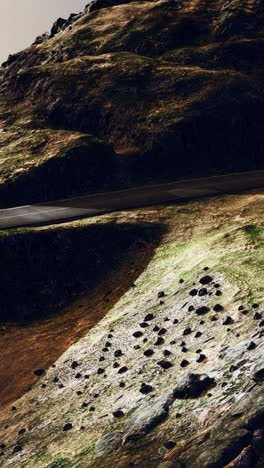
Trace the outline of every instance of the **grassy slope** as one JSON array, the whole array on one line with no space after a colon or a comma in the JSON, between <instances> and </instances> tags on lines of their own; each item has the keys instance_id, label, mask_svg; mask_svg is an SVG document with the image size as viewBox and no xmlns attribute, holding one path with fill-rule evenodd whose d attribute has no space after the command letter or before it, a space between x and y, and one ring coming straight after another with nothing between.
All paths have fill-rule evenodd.
<instances>
[{"instance_id":1,"label":"grassy slope","mask_svg":"<svg viewBox=\"0 0 264 468\"><path fill-rule=\"evenodd\" d=\"M82 189L95 191L101 183L107 185L106 172L118 175L113 184L125 184L153 178L194 174L257 167L263 164L262 120L263 104L262 75L263 33L261 26L262 10L257 0L242 5L233 1L232 8L226 10L225 0L197 2L185 0L178 2L136 2L99 10L84 16L74 24L72 29L64 31L45 43L29 48L12 58L3 76L1 102L0 154L2 190L8 200L10 189L7 185L15 186L13 198L19 199L20 189L28 186L27 175L39 167L41 184L48 186L41 194L42 199L51 198L54 183L50 181L43 164L47 158L55 158L63 146L85 134L91 134L113 145L118 155L108 165L103 143L89 149L87 158L90 168L95 165L96 156L100 156L104 171L96 172ZM63 181L71 170L66 164L59 193L70 194L77 188ZM89 171L77 153L74 163L81 172L89 175ZM24 198L34 197L34 191L30 186Z\"/></svg>"},{"instance_id":2,"label":"grassy slope","mask_svg":"<svg viewBox=\"0 0 264 468\"><path fill-rule=\"evenodd\" d=\"M135 288L130 288L109 312L84 338L67 350L31 392L16 402L17 411L12 412L8 409L2 413L1 426L10 426L1 432L1 441L7 445L3 466L30 468L63 466L86 467L125 467L132 461L136 466L155 467L164 459L188 457L188 468L196 466L194 460L199 459L204 467L213 453L218 454L218 438L214 434L215 450L208 449L209 439L204 446L199 444L205 430L221 432L217 425L224 421L240 401L249 402L250 408L244 407L243 415L258 405L257 401L252 405L248 391L253 366L262 359L263 346L257 337L252 338L258 329L258 321L253 320L254 311L252 304L258 302L263 310L263 273L261 265L263 260L263 196L260 190L246 194L230 195L174 206L148 208L115 214L99 218L104 223L121 221L162 222L167 230L147 267L137 278ZM217 386L208 393L193 401L176 400L170 409L169 417L144 438L133 442L104 458L93 460L94 445L101 434L116 429L121 430L129 412L146 401L150 401L153 394L157 397L174 387L179 377L188 371L205 372L215 377ZM216 298L214 286L207 289L214 294L192 299L189 292L204 273L203 267L207 267L223 294ZM205 324L200 324L201 317L187 311L191 302L197 307L202 304L212 307L217 303L223 304L224 311L216 314L212 310L204 317ZM139 328L139 324L150 311L156 315L150 326L142 331L148 341L144 343L143 338L135 339L131 334ZM240 342L253 340L258 344L256 350L245 352L241 366L235 350ZM154 324L166 327L165 344L160 348L153 345L157 335L152 330ZM173 353L168 358L173 364L173 368L163 372L157 365L165 348ZM154 390L148 396L138 392L142 381L153 384ZM183 337L183 330L188 326L203 333L198 340L193 334ZM117 360L129 370L121 377L113 367L113 362ZM104 362L97 362L108 339L112 344ZM228 313L235 321L229 327L222 325L222 317ZM198 347L208 357L203 364L196 363ZM170 439L176 442L176 448L168 452L162 444ZM112 415L112 411L121 408L126 416L117 420ZM150 358L143 357L144 348L154 348L155 354ZM160 305L156 294L161 290L165 291L164 305ZM231 348L229 354L222 360L218 357L226 346ZM120 347L123 351L123 357L115 359L112 352ZM191 362L186 370L178 366L183 358ZM22 452L12 455L13 447L18 443L23 447ZM63 432L63 425L69 421L74 425L71 431ZM179 343L184 339L188 351L183 355ZM18 438L17 431L24 426L27 430L26 434ZM245 315L237 310L241 304L250 311ZM74 359L80 363L75 371L69 366ZM103 367L107 376L97 375L97 367ZM64 385L61 390L53 380L57 376ZM238 371L229 373L231 364L238 364ZM80 408L84 400L88 402L88 408ZM121 380L125 382L125 389L118 387ZM218 315L218 321L210 321L214 315ZM82 373L80 379L75 378L76 372ZM172 323L176 317L179 321L178 326ZM106 336L113 329L111 340ZM89 380L84 379L84 374L89 374ZM208 456L205 462L203 449ZM76 394L77 390L82 391L81 396ZM141 346L134 350L134 344ZM92 405L96 411L89 411ZM168 344L174 339L175 345ZM48 385L41 389L43 383Z\"/></svg>"}]
</instances>

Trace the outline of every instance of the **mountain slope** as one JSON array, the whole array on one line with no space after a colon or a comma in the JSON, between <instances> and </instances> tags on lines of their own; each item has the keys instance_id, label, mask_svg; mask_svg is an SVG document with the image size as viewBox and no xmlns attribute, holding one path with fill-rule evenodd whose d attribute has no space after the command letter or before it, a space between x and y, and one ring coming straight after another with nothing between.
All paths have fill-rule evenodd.
<instances>
[{"instance_id":1,"label":"mountain slope","mask_svg":"<svg viewBox=\"0 0 264 468\"><path fill-rule=\"evenodd\" d=\"M150 226L163 225L164 233L144 268L125 294L121 296L100 322L71 347L48 369L39 370L42 379L19 400L2 410L0 420L1 465L5 468L107 468L111 467L184 468L262 467L264 431L263 416L263 255L263 192L258 190L243 194L224 196L177 205L148 208L106 215L97 220L105 227L125 223ZM113 288L122 288L126 278L121 277ZM141 255L145 262L144 250L150 247L141 243ZM102 309L107 302L107 298L101 290ZM94 221L81 221L83 229Z\"/></svg>"},{"instance_id":2,"label":"mountain slope","mask_svg":"<svg viewBox=\"0 0 264 468\"><path fill-rule=\"evenodd\" d=\"M45 199L85 191L93 191L157 179L263 167L263 26L263 6L261 0L252 0L241 3L237 0L210 0L196 1L131 2L110 7L114 2L97 1L81 15L73 18L67 23L57 23L50 38L45 37L29 48L13 56L3 65L1 105L1 190L3 203L18 202L22 188L30 186L21 201L26 202L34 201L35 186L30 188L31 172L38 168L38 182L46 187L37 198ZM49 181L43 158L36 155L49 153L49 144L53 146L52 158L64 148L60 137L73 141L81 135L91 135L101 140L101 146L89 147L86 164L77 154L73 162L85 180L78 186L68 181L72 165L67 166L67 158L55 191L53 181ZM94 168L99 157L101 171ZM106 144L114 147L106 152Z\"/></svg>"}]
</instances>

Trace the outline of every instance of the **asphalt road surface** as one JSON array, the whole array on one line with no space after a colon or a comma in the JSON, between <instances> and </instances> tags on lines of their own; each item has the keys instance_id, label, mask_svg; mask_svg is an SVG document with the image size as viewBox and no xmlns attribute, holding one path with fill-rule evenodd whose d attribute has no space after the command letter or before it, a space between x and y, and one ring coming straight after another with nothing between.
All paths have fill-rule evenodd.
<instances>
[{"instance_id":1,"label":"asphalt road surface","mask_svg":"<svg viewBox=\"0 0 264 468\"><path fill-rule=\"evenodd\" d=\"M255 171L222 175L205 178L190 179L156 185L152 185L117 191L82 196L34 205L29 205L0 210L0 229L4 229L25 226L52 224L69 220L77 219L94 216L109 212L120 210L179 201L219 194L227 192L235 192L264 186L264 170Z\"/></svg>"}]
</instances>

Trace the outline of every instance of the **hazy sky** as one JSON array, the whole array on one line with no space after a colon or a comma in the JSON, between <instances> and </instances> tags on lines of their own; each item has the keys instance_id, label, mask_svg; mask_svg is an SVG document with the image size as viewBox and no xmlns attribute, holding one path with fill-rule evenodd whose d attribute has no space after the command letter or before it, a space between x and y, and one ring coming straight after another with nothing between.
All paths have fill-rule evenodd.
<instances>
[{"instance_id":1,"label":"hazy sky","mask_svg":"<svg viewBox=\"0 0 264 468\"><path fill-rule=\"evenodd\" d=\"M0 0L0 64L6 59L8 55L19 51L30 45L38 35L50 30L53 23L58 17L68 17L70 13L75 12L83 11L85 5L89 3L89 0Z\"/></svg>"}]
</instances>

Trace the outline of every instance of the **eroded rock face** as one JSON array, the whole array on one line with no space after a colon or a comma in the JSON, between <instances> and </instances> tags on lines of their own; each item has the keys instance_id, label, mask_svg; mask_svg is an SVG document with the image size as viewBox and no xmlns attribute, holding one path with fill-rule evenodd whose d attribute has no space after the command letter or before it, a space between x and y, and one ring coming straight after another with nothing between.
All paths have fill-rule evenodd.
<instances>
[{"instance_id":1,"label":"eroded rock face","mask_svg":"<svg viewBox=\"0 0 264 468\"><path fill-rule=\"evenodd\" d=\"M143 437L145 434L153 429L165 419L168 414L169 406L173 403L174 399L173 392L163 396L152 402L149 402L144 405L140 406L129 418L124 426L124 430L123 443L126 443L137 438Z\"/></svg>"},{"instance_id":2,"label":"eroded rock face","mask_svg":"<svg viewBox=\"0 0 264 468\"><path fill-rule=\"evenodd\" d=\"M208 375L204 374L198 375L200 374L194 374L190 373L185 376L181 380L174 389L174 397L182 399L189 398L194 398L199 396L202 392L206 390L210 387L215 383L215 379L208 376Z\"/></svg>"},{"instance_id":3,"label":"eroded rock face","mask_svg":"<svg viewBox=\"0 0 264 468\"><path fill-rule=\"evenodd\" d=\"M119 447L121 446L122 442L122 434L123 433L114 431L105 434L96 442L94 453L95 457L102 457L106 456L111 453Z\"/></svg>"}]
</instances>

